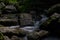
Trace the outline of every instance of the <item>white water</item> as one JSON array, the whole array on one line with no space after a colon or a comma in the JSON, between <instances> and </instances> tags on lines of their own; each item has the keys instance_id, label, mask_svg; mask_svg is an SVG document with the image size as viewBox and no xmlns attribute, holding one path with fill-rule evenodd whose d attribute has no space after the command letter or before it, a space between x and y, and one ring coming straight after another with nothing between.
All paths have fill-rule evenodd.
<instances>
[{"instance_id":1,"label":"white water","mask_svg":"<svg viewBox=\"0 0 60 40\"><path fill-rule=\"evenodd\" d=\"M34 26L26 26L22 28L19 28L24 30L26 31L31 32L32 32L39 28L41 24L42 24L49 18L45 17L47 16L41 15L42 19L40 21L36 21L34 24ZM12 26L9 28L15 28L20 26ZM24 40L28 40L26 35L24 38Z\"/></svg>"},{"instance_id":2,"label":"white water","mask_svg":"<svg viewBox=\"0 0 60 40\"><path fill-rule=\"evenodd\" d=\"M36 21L34 25L35 26L27 26L23 28L20 29L22 29L29 32L32 32L39 28L41 24L43 24L48 18L46 16L42 15L42 19L40 21ZM28 40L27 37L28 36L23 37L26 38L23 40Z\"/></svg>"},{"instance_id":3,"label":"white water","mask_svg":"<svg viewBox=\"0 0 60 40\"><path fill-rule=\"evenodd\" d=\"M36 21L34 24L34 26L26 26L20 29L26 30L24 31L32 32L40 27L40 25L44 23L48 18L46 16L42 15L41 14L42 19L40 21Z\"/></svg>"},{"instance_id":4,"label":"white water","mask_svg":"<svg viewBox=\"0 0 60 40\"><path fill-rule=\"evenodd\" d=\"M48 18L46 16L42 15L41 14L42 19L40 21L36 21L35 25L34 23L34 27L33 31L37 29L39 29L40 25L44 23Z\"/></svg>"}]
</instances>

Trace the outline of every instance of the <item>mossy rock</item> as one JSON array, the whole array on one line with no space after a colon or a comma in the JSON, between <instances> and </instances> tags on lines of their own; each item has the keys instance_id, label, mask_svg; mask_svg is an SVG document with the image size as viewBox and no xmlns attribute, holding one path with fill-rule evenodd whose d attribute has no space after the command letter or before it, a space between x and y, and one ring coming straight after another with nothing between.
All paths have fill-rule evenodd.
<instances>
[{"instance_id":1,"label":"mossy rock","mask_svg":"<svg viewBox=\"0 0 60 40\"><path fill-rule=\"evenodd\" d=\"M0 25L0 27L4 27L6 26Z\"/></svg>"},{"instance_id":2,"label":"mossy rock","mask_svg":"<svg viewBox=\"0 0 60 40\"><path fill-rule=\"evenodd\" d=\"M0 40L4 40L4 37L2 33L0 31Z\"/></svg>"}]
</instances>

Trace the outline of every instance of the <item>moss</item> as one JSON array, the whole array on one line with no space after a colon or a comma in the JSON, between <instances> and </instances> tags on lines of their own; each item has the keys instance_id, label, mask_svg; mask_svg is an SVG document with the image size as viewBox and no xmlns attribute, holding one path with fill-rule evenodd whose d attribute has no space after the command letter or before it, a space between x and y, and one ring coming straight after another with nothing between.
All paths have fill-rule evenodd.
<instances>
[{"instance_id":1,"label":"moss","mask_svg":"<svg viewBox=\"0 0 60 40\"><path fill-rule=\"evenodd\" d=\"M0 25L0 27L5 27L2 25Z\"/></svg>"},{"instance_id":2,"label":"moss","mask_svg":"<svg viewBox=\"0 0 60 40\"><path fill-rule=\"evenodd\" d=\"M60 24L60 19L58 21Z\"/></svg>"},{"instance_id":3,"label":"moss","mask_svg":"<svg viewBox=\"0 0 60 40\"><path fill-rule=\"evenodd\" d=\"M17 0L9 0L9 4L10 3L14 4L17 3Z\"/></svg>"},{"instance_id":4,"label":"moss","mask_svg":"<svg viewBox=\"0 0 60 40\"><path fill-rule=\"evenodd\" d=\"M4 37L2 33L0 31L0 40L4 40Z\"/></svg>"}]
</instances>

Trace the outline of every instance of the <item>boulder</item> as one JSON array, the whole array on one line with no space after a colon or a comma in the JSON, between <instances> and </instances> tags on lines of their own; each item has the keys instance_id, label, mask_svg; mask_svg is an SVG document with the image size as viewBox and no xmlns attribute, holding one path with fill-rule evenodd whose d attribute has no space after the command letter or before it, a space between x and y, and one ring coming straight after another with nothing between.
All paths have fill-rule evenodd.
<instances>
[{"instance_id":1,"label":"boulder","mask_svg":"<svg viewBox=\"0 0 60 40\"><path fill-rule=\"evenodd\" d=\"M8 36L4 36L4 40L11 40Z\"/></svg>"},{"instance_id":2,"label":"boulder","mask_svg":"<svg viewBox=\"0 0 60 40\"><path fill-rule=\"evenodd\" d=\"M26 35L27 32L23 30L18 28L14 28L6 27L0 27L0 32L1 32L5 35L10 36L14 35L22 37Z\"/></svg>"},{"instance_id":3,"label":"boulder","mask_svg":"<svg viewBox=\"0 0 60 40\"><path fill-rule=\"evenodd\" d=\"M28 40L37 40L41 38L39 37L42 37L48 34L48 31L40 30L42 31L30 33L28 35Z\"/></svg>"},{"instance_id":4,"label":"boulder","mask_svg":"<svg viewBox=\"0 0 60 40\"><path fill-rule=\"evenodd\" d=\"M20 38L16 36L12 36L11 40L20 40Z\"/></svg>"}]
</instances>

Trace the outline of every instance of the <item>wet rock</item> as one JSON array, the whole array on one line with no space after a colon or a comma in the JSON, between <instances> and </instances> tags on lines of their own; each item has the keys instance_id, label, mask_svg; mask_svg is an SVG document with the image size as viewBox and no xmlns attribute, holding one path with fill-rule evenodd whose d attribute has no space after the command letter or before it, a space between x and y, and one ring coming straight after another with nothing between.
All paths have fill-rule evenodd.
<instances>
[{"instance_id":1,"label":"wet rock","mask_svg":"<svg viewBox=\"0 0 60 40\"><path fill-rule=\"evenodd\" d=\"M8 36L4 36L4 40L11 40Z\"/></svg>"},{"instance_id":2,"label":"wet rock","mask_svg":"<svg viewBox=\"0 0 60 40\"><path fill-rule=\"evenodd\" d=\"M42 30L38 32L29 33L28 36L28 40L36 40L40 39L40 37L44 36L49 32L47 31Z\"/></svg>"},{"instance_id":3,"label":"wet rock","mask_svg":"<svg viewBox=\"0 0 60 40\"><path fill-rule=\"evenodd\" d=\"M0 25L0 27L5 27L2 25Z\"/></svg>"},{"instance_id":4,"label":"wet rock","mask_svg":"<svg viewBox=\"0 0 60 40\"><path fill-rule=\"evenodd\" d=\"M3 14L10 13L16 13L17 10L16 9L14 5L6 5L3 11L2 10Z\"/></svg>"},{"instance_id":5,"label":"wet rock","mask_svg":"<svg viewBox=\"0 0 60 40\"><path fill-rule=\"evenodd\" d=\"M21 13L20 16L21 17L20 21L22 26L31 25L33 25L33 22L32 15L28 13Z\"/></svg>"},{"instance_id":6,"label":"wet rock","mask_svg":"<svg viewBox=\"0 0 60 40\"><path fill-rule=\"evenodd\" d=\"M18 28L14 28L4 27L0 27L0 31L6 35L9 34L8 37L11 33L11 36L14 35L18 36L23 37L25 36L27 32L23 30Z\"/></svg>"},{"instance_id":7,"label":"wet rock","mask_svg":"<svg viewBox=\"0 0 60 40\"><path fill-rule=\"evenodd\" d=\"M12 5L8 5L4 8L8 9L12 9L15 10L16 8Z\"/></svg>"},{"instance_id":8,"label":"wet rock","mask_svg":"<svg viewBox=\"0 0 60 40\"><path fill-rule=\"evenodd\" d=\"M5 19L7 20L4 19L2 20L0 20L0 24L6 26L13 26L11 25L16 26L17 25L17 21L13 19ZM14 20L14 21L13 22L13 20Z\"/></svg>"},{"instance_id":9,"label":"wet rock","mask_svg":"<svg viewBox=\"0 0 60 40\"><path fill-rule=\"evenodd\" d=\"M6 5L2 2L0 2L0 9L4 7Z\"/></svg>"},{"instance_id":10,"label":"wet rock","mask_svg":"<svg viewBox=\"0 0 60 40\"><path fill-rule=\"evenodd\" d=\"M47 33L48 35L48 31L42 30L38 32L37 31L37 35L39 35L41 37L46 35Z\"/></svg>"},{"instance_id":11,"label":"wet rock","mask_svg":"<svg viewBox=\"0 0 60 40\"><path fill-rule=\"evenodd\" d=\"M20 38L16 36L12 36L11 40L20 40Z\"/></svg>"}]
</instances>

